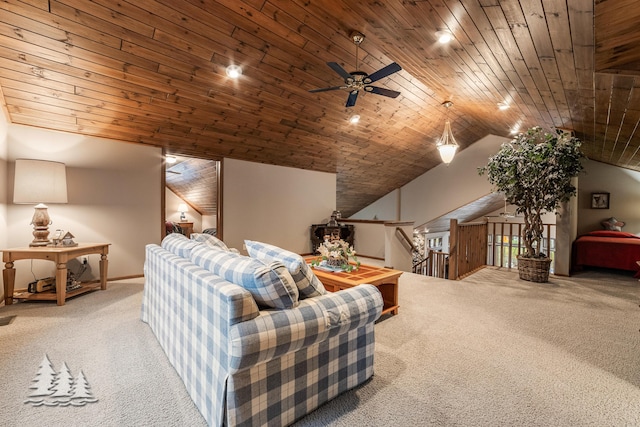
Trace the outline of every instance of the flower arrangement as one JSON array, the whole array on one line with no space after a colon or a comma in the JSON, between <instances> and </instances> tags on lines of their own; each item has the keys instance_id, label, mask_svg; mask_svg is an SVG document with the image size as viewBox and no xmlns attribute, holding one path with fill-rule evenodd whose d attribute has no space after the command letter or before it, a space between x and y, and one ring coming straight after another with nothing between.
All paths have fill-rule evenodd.
<instances>
[{"instance_id":1,"label":"flower arrangement","mask_svg":"<svg viewBox=\"0 0 640 427\"><path fill-rule=\"evenodd\" d=\"M320 253L320 257L313 261L311 265L315 267L319 266L323 264L330 268L338 268L344 270L342 271L350 272L359 268L360 264L356 256L356 252L348 243L341 239L335 240L330 240L326 239L316 250ZM349 263L350 257L355 263L355 265Z\"/></svg>"}]
</instances>

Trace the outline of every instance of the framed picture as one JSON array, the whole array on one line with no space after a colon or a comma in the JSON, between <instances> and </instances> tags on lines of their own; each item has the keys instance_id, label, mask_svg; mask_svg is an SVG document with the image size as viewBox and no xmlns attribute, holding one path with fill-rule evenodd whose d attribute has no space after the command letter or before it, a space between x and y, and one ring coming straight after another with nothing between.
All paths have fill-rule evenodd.
<instances>
[{"instance_id":1,"label":"framed picture","mask_svg":"<svg viewBox=\"0 0 640 427\"><path fill-rule=\"evenodd\" d=\"M598 192L600 193L591 193L591 209L609 209L610 193Z\"/></svg>"}]
</instances>

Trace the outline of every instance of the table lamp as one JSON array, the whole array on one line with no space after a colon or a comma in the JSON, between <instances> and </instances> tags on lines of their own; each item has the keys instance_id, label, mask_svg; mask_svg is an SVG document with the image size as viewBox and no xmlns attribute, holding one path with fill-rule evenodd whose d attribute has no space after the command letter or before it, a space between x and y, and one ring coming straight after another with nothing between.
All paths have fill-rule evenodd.
<instances>
[{"instance_id":1,"label":"table lamp","mask_svg":"<svg viewBox=\"0 0 640 427\"><path fill-rule=\"evenodd\" d=\"M67 203L67 192L65 164L59 162L23 159L17 159L15 163L14 195L13 202L17 204L35 204L35 211L31 223L34 229L33 233L34 239L29 246L45 246L50 244L48 227L51 223L46 203Z\"/></svg>"},{"instance_id":2,"label":"table lamp","mask_svg":"<svg viewBox=\"0 0 640 427\"><path fill-rule=\"evenodd\" d=\"M186 221L187 218L186 217L185 212L188 211L188 205L187 207L186 203L180 203L178 206L178 211L181 213L180 220L182 222Z\"/></svg>"}]
</instances>

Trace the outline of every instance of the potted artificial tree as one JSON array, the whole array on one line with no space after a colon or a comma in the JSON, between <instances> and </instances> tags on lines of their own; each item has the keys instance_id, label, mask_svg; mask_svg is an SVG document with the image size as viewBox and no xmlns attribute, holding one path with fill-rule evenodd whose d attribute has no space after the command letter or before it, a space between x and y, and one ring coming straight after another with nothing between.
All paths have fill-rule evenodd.
<instances>
[{"instance_id":1,"label":"potted artificial tree","mask_svg":"<svg viewBox=\"0 0 640 427\"><path fill-rule=\"evenodd\" d=\"M581 142L576 138L560 131L553 133L546 133L538 126L516 136L510 143L504 143L497 154L489 158L487 165L478 170L481 175L486 174L490 183L494 185L496 191L503 193L507 202L516 206L516 212L524 215L524 225L521 236L525 249L524 253L518 256L518 268L521 279L537 282L547 282L551 260L547 254L540 252L543 234L542 214L546 212L555 212L562 202L566 202L577 193L572 181L583 168L580 160L584 157L580 150Z\"/></svg>"}]
</instances>

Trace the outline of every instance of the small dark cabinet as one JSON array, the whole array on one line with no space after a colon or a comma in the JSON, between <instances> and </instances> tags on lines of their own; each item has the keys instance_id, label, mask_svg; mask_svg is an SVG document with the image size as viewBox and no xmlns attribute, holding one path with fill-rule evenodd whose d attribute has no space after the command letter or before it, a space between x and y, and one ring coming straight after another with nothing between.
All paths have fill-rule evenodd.
<instances>
[{"instance_id":1,"label":"small dark cabinet","mask_svg":"<svg viewBox=\"0 0 640 427\"><path fill-rule=\"evenodd\" d=\"M312 248L312 253L315 254L318 247L324 241L325 235L332 239L338 237L348 243L353 247L354 243L354 225L344 225L332 226L325 224L315 224L311 226L310 233Z\"/></svg>"}]
</instances>

